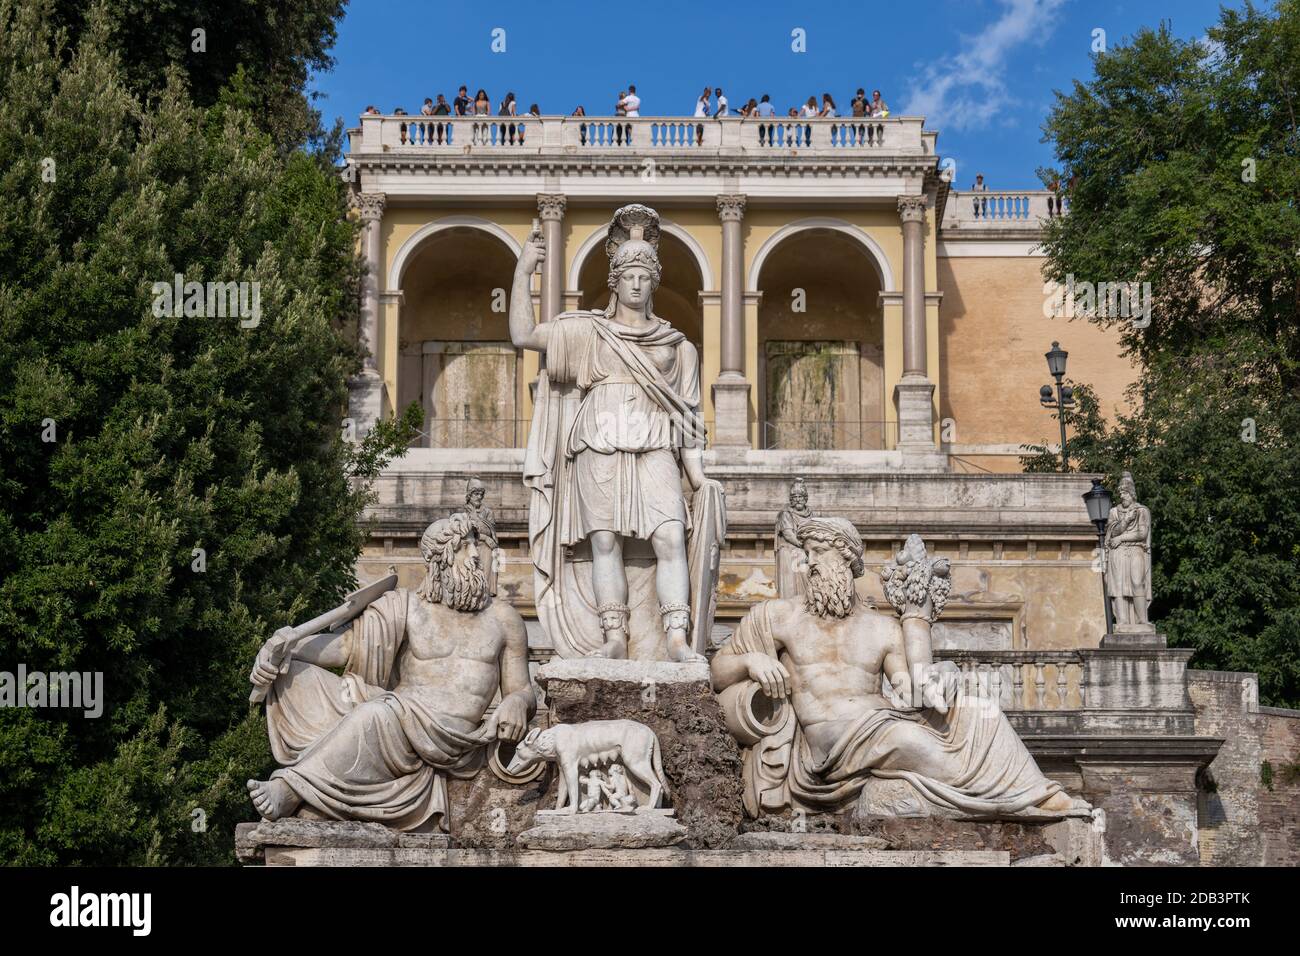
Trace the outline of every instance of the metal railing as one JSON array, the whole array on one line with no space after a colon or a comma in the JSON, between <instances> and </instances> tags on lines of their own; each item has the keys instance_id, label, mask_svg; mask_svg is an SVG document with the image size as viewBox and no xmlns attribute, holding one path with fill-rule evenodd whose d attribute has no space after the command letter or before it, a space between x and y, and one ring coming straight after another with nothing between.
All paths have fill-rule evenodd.
<instances>
[{"instance_id":1,"label":"metal railing","mask_svg":"<svg viewBox=\"0 0 1300 956\"><path fill-rule=\"evenodd\" d=\"M460 419L444 418L426 419L423 427L409 447L450 448L509 448L522 447L526 438L530 420L513 418Z\"/></svg>"},{"instance_id":2,"label":"metal railing","mask_svg":"<svg viewBox=\"0 0 1300 956\"><path fill-rule=\"evenodd\" d=\"M893 446L897 443L898 422L873 421L798 420L763 421L761 448L769 450L882 450Z\"/></svg>"}]
</instances>

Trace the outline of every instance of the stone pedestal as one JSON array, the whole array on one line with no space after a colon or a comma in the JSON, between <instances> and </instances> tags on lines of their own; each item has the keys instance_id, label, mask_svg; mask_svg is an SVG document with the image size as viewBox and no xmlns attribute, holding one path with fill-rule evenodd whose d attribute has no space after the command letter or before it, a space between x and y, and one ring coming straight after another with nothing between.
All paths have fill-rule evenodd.
<instances>
[{"instance_id":1,"label":"stone pedestal","mask_svg":"<svg viewBox=\"0 0 1300 956\"><path fill-rule=\"evenodd\" d=\"M386 392L386 388L382 378L375 372L369 370L348 380L349 393L348 416L352 419L355 439L359 441L368 435L378 421L382 418Z\"/></svg>"},{"instance_id":2,"label":"stone pedestal","mask_svg":"<svg viewBox=\"0 0 1300 956\"><path fill-rule=\"evenodd\" d=\"M1100 646L1104 648L1167 648L1166 634L1160 633L1150 624L1115 624L1114 631L1103 636Z\"/></svg>"},{"instance_id":3,"label":"stone pedestal","mask_svg":"<svg viewBox=\"0 0 1300 956\"><path fill-rule=\"evenodd\" d=\"M267 848L288 851L306 849L322 851L319 856L346 855L349 851L407 849L434 850L449 848L452 839L445 833L404 833L390 829L378 823L319 821L296 818L237 824L235 846L237 857L244 863L273 862L265 856Z\"/></svg>"},{"instance_id":4,"label":"stone pedestal","mask_svg":"<svg viewBox=\"0 0 1300 956\"><path fill-rule=\"evenodd\" d=\"M935 449L932 401L934 386L926 377L918 375L906 375L895 387L895 398L898 414L899 433L896 449L905 453L931 451Z\"/></svg>"},{"instance_id":5,"label":"stone pedestal","mask_svg":"<svg viewBox=\"0 0 1300 956\"><path fill-rule=\"evenodd\" d=\"M750 384L741 374L723 372L712 386L715 420L710 446L720 448L751 448L748 423Z\"/></svg>"},{"instance_id":6,"label":"stone pedestal","mask_svg":"<svg viewBox=\"0 0 1300 956\"><path fill-rule=\"evenodd\" d=\"M537 811L532 827L520 835L516 843L523 849L559 851L624 848L637 849L666 847L684 843L688 830L675 820L673 810L643 808L636 812L602 812L574 813L552 810Z\"/></svg>"},{"instance_id":7,"label":"stone pedestal","mask_svg":"<svg viewBox=\"0 0 1300 956\"><path fill-rule=\"evenodd\" d=\"M707 665L600 659L555 659L540 667L534 679L545 692L552 723L579 723L591 720L625 719L640 722L655 732L659 740L664 771L677 819L688 831L687 843L694 848L722 847L738 832L742 814L742 773L740 748L726 729L720 706L712 691ZM545 806L553 807L553 785L548 790Z\"/></svg>"}]
</instances>

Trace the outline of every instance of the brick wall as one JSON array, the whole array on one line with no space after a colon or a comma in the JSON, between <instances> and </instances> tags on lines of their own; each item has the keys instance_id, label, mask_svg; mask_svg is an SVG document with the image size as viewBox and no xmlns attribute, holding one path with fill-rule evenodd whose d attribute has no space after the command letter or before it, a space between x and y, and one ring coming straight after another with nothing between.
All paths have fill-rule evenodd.
<instances>
[{"instance_id":1,"label":"brick wall","mask_svg":"<svg viewBox=\"0 0 1300 956\"><path fill-rule=\"evenodd\" d=\"M1259 706L1257 676L1249 673L1188 670L1188 692L1196 711L1195 734L1223 738L1225 743L1198 782L1198 836L1200 860L1204 866L1300 865L1300 781L1284 782L1283 766L1300 759L1300 712ZM1272 789L1263 784L1262 768L1266 759L1273 767Z\"/></svg>"},{"instance_id":2,"label":"brick wall","mask_svg":"<svg viewBox=\"0 0 1300 956\"><path fill-rule=\"evenodd\" d=\"M1287 783L1283 767L1300 762L1300 711L1260 707L1260 717L1262 725L1263 759L1270 763L1273 771L1271 788L1259 787L1258 812L1263 839L1263 864L1269 866L1300 867L1300 780L1294 779Z\"/></svg>"}]
</instances>

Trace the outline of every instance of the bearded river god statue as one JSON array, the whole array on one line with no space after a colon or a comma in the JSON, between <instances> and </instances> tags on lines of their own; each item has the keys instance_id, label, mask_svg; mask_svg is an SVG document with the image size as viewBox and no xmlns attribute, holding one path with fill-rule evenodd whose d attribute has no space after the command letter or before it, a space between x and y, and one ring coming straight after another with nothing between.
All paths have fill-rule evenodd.
<instances>
[{"instance_id":1,"label":"bearded river god statue","mask_svg":"<svg viewBox=\"0 0 1300 956\"><path fill-rule=\"evenodd\" d=\"M538 325L533 312L529 280L547 252L536 232L521 253L514 276L509 319L513 344L545 353L525 459L524 482L530 490L529 540L539 621L561 657L599 657L702 662L714 608L720 544L725 532L725 510L720 484L704 475L702 464L705 431L700 415L700 357L688 338L652 312L652 296L660 281L659 218L653 209L634 204L616 211L606 240L611 297L605 310L567 312ZM688 509L682 486L683 473L695 493L693 509Z\"/></svg>"},{"instance_id":2,"label":"bearded river god statue","mask_svg":"<svg viewBox=\"0 0 1300 956\"><path fill-rule=\"evenodd\" d=\"M256 700L265 694L271 751L282 767L264 781L247 781L255 807L268 821L297 814L319 819L377 822L402 831L448 830L446 775L472 777L483 764L486 746L496 740L520 741L537 706L528 671L525 627L517 611L489 595L474 522L463 513L430 524L420 542L427 573L418 589L390 589L395 577L357 593L358 600L299 628L279 630L260 650L250 676ZM502 699L488 721L482 718L499 690ZM329 669L343 668L341 678Z\"/></svg>"},{"instance_id":3,"label":"bearded river god statue","mask_svg":"<svg viewBox=\"0 0 1300 956\"><path fill-rule=\"evenodd\" d=\"M855 804L858 816L1039 817L1084 810L1042 774L994 700L958 693L956 666L932 661L928 627L942 610L947 591L947 561L930 559L916 535L882 574L890 600L901 613L903 621L875 610L857 595L853 581L863 573L863 543L852 523L837 517L812 517L800 525L797 534L809 560L804 594L798 598L769 600L753 608L711 662L713 681L733 733L745 747L744 802L749 815L793 809L833 812ZM896 701L886 698L881 676L887 676Z\"/></svg>"}]
</instances>

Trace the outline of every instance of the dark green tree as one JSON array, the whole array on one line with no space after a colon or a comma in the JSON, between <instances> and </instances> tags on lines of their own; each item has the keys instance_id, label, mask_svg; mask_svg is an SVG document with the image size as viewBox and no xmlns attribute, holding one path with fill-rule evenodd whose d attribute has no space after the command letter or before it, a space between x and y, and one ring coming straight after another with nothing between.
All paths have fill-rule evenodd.
<instances>
[{"instance_id":1,"label":"dark green tree","mask_svg":"<svg viewBox=\"0 0 1300 956\"><path fill-rule=\"evenodd\" d=\"M1140 363L1141 378L1129 395L1131 412L1108 425L1087 389L1070 421L1072 465L1116 478L1123 469L1134 471L1141 499L1153 510L1153 614L1175 645L1194 647L1195 666L1258 671L1264 701L1293 706L1300 702L1300 515L1295 492L1300 473L1300 132L1300 1L1282 0L1273 11L1225 9L1205 42L1178 40L1165 25L1094 57L1095 77L1060 95L1045 127L1068 185L1069 215L1052 220L1046 228L1047 275L1056 281L1149 282L1155 300L1149 323L1099 314L1092 321L1115 328L1125 351ZM1040 448L1024 460L1030 470L1050 470L1060 465Z\"/></svg>"},{"instance_id":2,"label":"dark green tree","mask_svg":"<svg viewBox=\"0 0 1300 956\"><path fill-rule=\"evenodd\" d=\"M200 107L212 106L236 77L247 98L255 121L287 150L321 135L320 116L303 92L310 73L328 69L334 64L329 52L337 38L337 26L348 0L103 0L93 5L81 0L55 0L50 14L53 27L65 29L73 49L87 25L91 10L100 7L102 40L118 54L126 87L143 103L158 96L166 85L168 70L180 69L193 102Z\"/></svg>"},{"instance_id":3,"label":"dark green tree","mask_svg":"<svg viewBox=\"0 0 1300 956\"><path fill-rule=\"evenodd\" d=\"M252 816L242 784L270 767L263 718L247 706L247 674L255 649L276 628L333 606L354 583L367 481L411 432L408 420L384 427L358 448L343 439L347 378L360 364L346 331L354 325L360 267L343 184L313 156L282 152L232 95L199 109L174 69L152 105L143 105L130 89L111 38L112 18L91 18L70 50L49 27L51 2L0 0L0 614L0 670L97 671L104 674L104 714L96 720L65 711L0 707L0 860L23 863L230 862L233 825ZM159 308L154 283L171 283L178 272L188 281L256 282L260 293L258 318L179 316Z\"/></svg>"}]
</instances>

